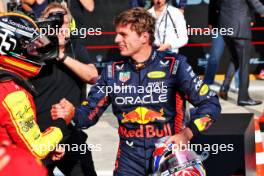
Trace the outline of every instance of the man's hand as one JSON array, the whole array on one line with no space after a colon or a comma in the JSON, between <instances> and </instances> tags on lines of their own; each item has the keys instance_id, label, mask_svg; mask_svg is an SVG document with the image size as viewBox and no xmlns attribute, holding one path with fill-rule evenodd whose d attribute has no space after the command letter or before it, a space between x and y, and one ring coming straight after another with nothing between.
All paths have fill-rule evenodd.
<instances>
[{"instance_id":1,"label":"man's hand","mask_svg":"<svg viewBox=\"0 0 264 176\"><path fill-rule=\"evenodd\" d=\"M51 158L53 161L57 161L63 158L63 157L65 153L65 149L60 146L58 147L56 147L56 149L50 153L51 157Z\"/></svg>"},{"instance_id":2,"label":"man's hand","mask_svg":"<svg viewBox=\"0 0 264 176\"><path fill-rule=\"evenodd\" d=\"M51 114L53 120L55 120L59 118L63 118L66 122L66 124L69 124L71 121L73 117L75 112L75 108L68 100L64 99L62 99L59 104L52 105Z\"/></svg>"},{"instance_id":3,"label":"man's hand","mask_svg":"<svg viewBox=\"0 0 264 176\"><path fill-rule=\"evenodd\" d=\"M166 146L167 145L171 143L174 144L179 147L186 147L188 143L188 141L190 141L192 139L193 135L192 130L191 132L190 128L187 127L185 128L179 133L172 136L166 141L165 142Z\"/></svg>"},{"instance_id":4,"label":"man's hand","mask_svg":"<svg viewBox=\"0 0 264 176\"><path fill-rule=\"evenodd\" d=\"M170 49L171 49L171 45L167 43L163 44L160 44L158 47L157 51L164 51Z\"/></svg>"}]
</instances>

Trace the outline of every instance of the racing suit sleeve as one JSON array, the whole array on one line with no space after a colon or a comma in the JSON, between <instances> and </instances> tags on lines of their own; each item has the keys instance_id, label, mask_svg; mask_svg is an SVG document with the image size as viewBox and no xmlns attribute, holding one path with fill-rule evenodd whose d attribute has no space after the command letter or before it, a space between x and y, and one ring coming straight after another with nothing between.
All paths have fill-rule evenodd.
<instances>
[{"instance_id":1,"label":"racing suit sleeve","mask_svg":"<svg viewBox=\"0 0 264 176\"><path fill-rule=\"evenodd\" d=\"M29 150L36 158L41 159L45 158L48 154L50 152L54 150L56 146L67 132L66 128L66 124L63 119L59 119L56 121L54 121L54 125L42 133L41 132L35 120L36 118L35 105L34 105L32 96L26 93L25 91L20 90L11 93L6 96L2 103L4 109L6 113L6 117L10 119L5 124L7 131L12 139L17 145L21 145Z\"/></svg>"},{"instance_id":2,"label":"racing suit sleeve","mask_svg":"<svg viewBox=\"0 0 264 176\"><path fill-rule=\"evenodd\" d=\"M180 56L178 57L177 80L178 86L182 92L183 91L186 98L195 108L194 112L191 116L190 122L188 126L192 131L194 136L199 134L199 133L208 129L211 124L219 117L221 111L221 107L217 96L215 92L209 89L208 85L203 83L199 76L196 75L192 69L192 68L186 61L186 57L178 55Z\"/></svg>"},{"instance_id":3,"label":"racing suit sleeve","mask_svg":"<svg viewBox=\"0 0 264 176\"><path fill-rule=\"evenodd\" d=\"M77 108L76 109L75 115L73 121L74 119L75 126L81 128L87 128L96 124L100 117L110 104L111 103L108 92L107 79L107 71L108 67L106 66L103 70L97 82L92 86L88 96L85 101L83 101L81 106Z\"/></svg>"}]
</instances>

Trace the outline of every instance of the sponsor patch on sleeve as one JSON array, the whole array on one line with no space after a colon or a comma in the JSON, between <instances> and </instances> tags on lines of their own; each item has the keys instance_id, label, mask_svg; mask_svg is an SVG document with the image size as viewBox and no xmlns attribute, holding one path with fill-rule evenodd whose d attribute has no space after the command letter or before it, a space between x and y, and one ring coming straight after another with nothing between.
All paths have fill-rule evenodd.
<instances>
[{"instance_id":1,"label":"sponsor patch on sleeve","mask_svg":"<svg viewBox=\"0 0 264 176\"><path fill-rule=\"evenodd\" d=\"M204 84L201 88L199 92L199 95L202 96L206 95L209 91L209 86L206 84Z\"/></svg>"},{"instance_id":2,"label":"sponsor patch on sleeve","mask_svg":"<svg viewBox=\"0 0 264 176\"><path fill-rule=\"evenodd\" d=\"M82 101L81 105L84 106L86 106L90 103L87 101Z\"/></svg>"},{"instance_id":3,"label":"sponsor patch on sleeve","mask_svg":"<svg viewBox=\"0 0 264 176\"><path fill-rule=\"evenodd\" d=\"M194 123L200 132L208 129L212 123L212 119L208 116L207 116L194 120Z\"/></svg>"}]
</instances>

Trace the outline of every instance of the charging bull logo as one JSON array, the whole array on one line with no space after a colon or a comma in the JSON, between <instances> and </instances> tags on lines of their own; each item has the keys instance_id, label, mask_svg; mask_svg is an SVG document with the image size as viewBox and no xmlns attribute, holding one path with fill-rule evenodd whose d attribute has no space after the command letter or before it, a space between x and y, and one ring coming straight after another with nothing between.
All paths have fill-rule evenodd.
<instances>
[{"instance_id":1,"label":"charging bull logo","mask_svg":"<svg viewBox=\"0 0 264 176\"><path fill-rule=\"evenodd\" d=\"M161 111L159 112L143 107L137 107L136 109L132 111L127 113L123 113L123 118L121 122L123 123L132 122L130 123L146 124L150 122L154 122L155 120L159 120L163 121L166 119L163 117L164 113L163 109L159 110Z\"/></svg>"}]
</instances>

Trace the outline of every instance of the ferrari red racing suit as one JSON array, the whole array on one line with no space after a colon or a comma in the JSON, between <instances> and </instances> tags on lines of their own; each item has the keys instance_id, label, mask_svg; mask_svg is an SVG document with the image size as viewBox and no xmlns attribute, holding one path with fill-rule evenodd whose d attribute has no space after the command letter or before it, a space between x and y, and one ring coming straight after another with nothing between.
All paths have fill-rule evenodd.
<instances>
[{"instance_id":1,"label":"ferrari red racing suit","mask_svg":"<svg viewBox=\"0 0 264 176\"><path fill-rule=\"evenodd\" d=\"M36 122L36 118L35 105L33 100L33 96L21 85L28 85L26 81L14 74L10 73L4 71L4 77L3 74L3 70L0 70L0 99L1 103L0 108L0 141L6 140L18 146L26 149L30 151L36 158L41 159L46 157L50 151L54 150L56 146L67 133L65 120L61 119L56 120L52 126L42 133L41 132ZM21 84L16 83L20 82Z\"/></svg>"}]
</instances>

